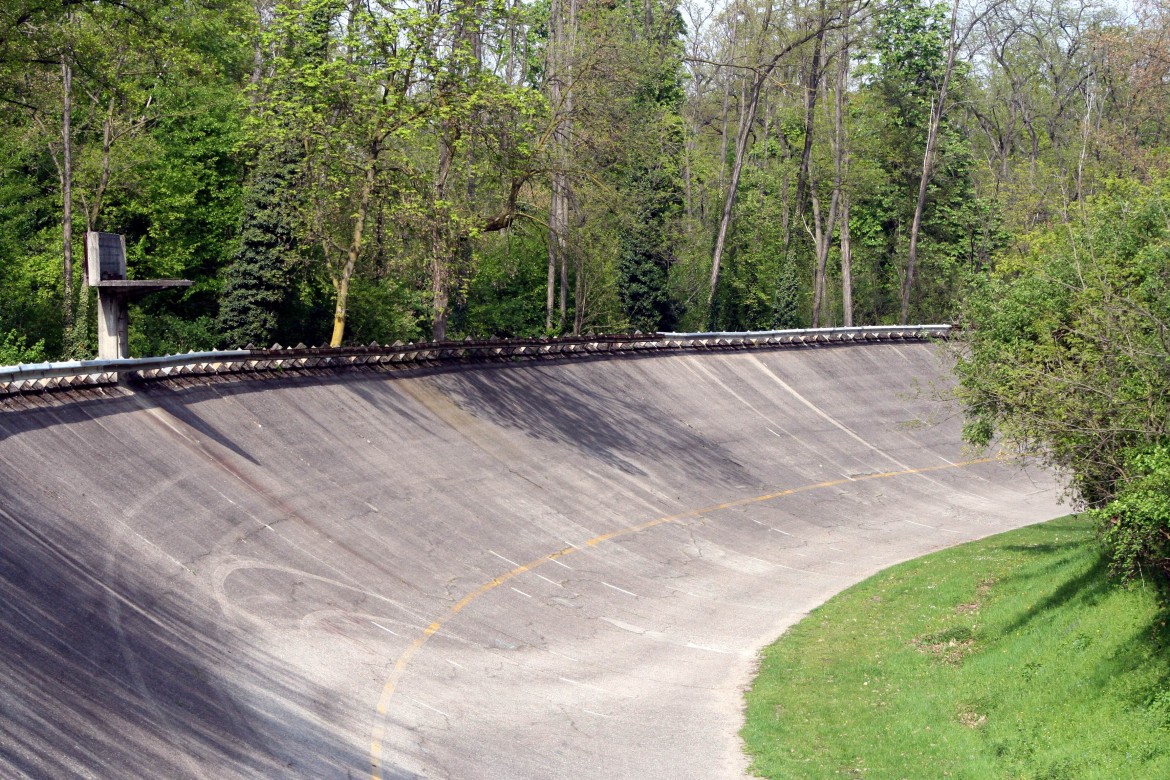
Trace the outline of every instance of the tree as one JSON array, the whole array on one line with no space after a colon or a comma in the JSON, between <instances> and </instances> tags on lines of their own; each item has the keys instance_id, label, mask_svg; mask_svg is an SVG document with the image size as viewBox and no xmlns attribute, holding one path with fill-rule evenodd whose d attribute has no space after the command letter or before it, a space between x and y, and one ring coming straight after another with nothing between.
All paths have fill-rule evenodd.
<instances>
[{"instance_id":1,"label":"tree","mask_svg":"<svg viewBox=\"0 0 1170 780\"><path fill-rule=\"evenodd\" d=\"M956 55L963 36L951 32L957 21L955 7L931 6L915 0L900 0L884 7L875 20L872 44L877 56L862 67L863 85L854 104L858 115L852 163L867 165L868 183L851 202L851 237L857 245L860 295L855 300L860 317L868 321L910 320L944 321L953 316L964 278L987 253L985 225L980 219L984 205L975 197L970 140L964 114L949 107L961 104L971 85Z\"/></svg>"},{"instance_id":2,"label":"tree","mask_svg":"<svg viewBox=\"0 0 1170 780\"><path fill-rule=\"evenodd\" d=\"M618 177L615 182L625 219L619 242L619 289L626 319L632 328L648 332L674 328L677 318L676 306L670 299L668 279L676 255L676 232L683 215L682 167L683 143L681 110L684 96L681 73L681 19L671 5L657 6L659 13L654 21L644 20L636 45L652 46L657 55L632 73L629 96L625 106L629 128L622 135L624 153L615 167Z\"/></svg>"},{"instance_id":3,"label":"tree","mask_svg":"<svg viewBox=\"0 0 1170 780\"><path fill-rule=\"evenodd\" d=\"M576 85L573 69L579 69L577 45L578 0L551 0L545 81L551 114L551 184L548 226L548 259L545 330L563 327L567 311L569 251L568 247L569 213L572 194L568 174ZM559 323L554 323L554 310L559 271Z\"/></svg>"},{"instance_id":4,"label":"tree","mask_svg":"<svg viewBox=\"0 0 1170 780\"><path fill-rule=\"evenodd\" d=\"M288 294L290 269L296 250L296 240L286 192L297 180L296 155L286 151L265 153L253 171L244 193L239 245L227 270L217 323L222 342L230 347L239 347L250 343L265 346L272 344L280 326L280 314Z\"/></svg>"},{"instance_id":5,"label":"tree","mask_svg":"<svg viewBox=\"0 0 1170 780\"><path fill-rule=\"evenodd\" d=\"M971 298L964 315L967 337L957 365L967 420L964 435L972 444L987 445L996 435L1022 452L1038 456L1070 477L1073 494L1092 507L1103 507L1107 540L1119 571L1131 576L1154 558L1163 577L1170 572L1164 556L1168 527L1163 507L1142 508L1151 487L1167 480L1165 449L1170 443L1170 285L1170 181L1162 179L1149 185L1115 181L1106 193L1088 200L1083 214L1068 225L1038 230L1003 260L989 280Z\"/></svg>"},{"instance_id":6,"label":"tree","mask_svg":"<svg viewBox=\"0 0 1170 780\"><path fill-rule=\"evenodd\" d=\"M1007 0L993 4L976 21L972 56L982 88L965 104L972 117L979 158L987 161L985 186L1002 205L1001 212L1014 229L1026 231L1051 220L1067 220L1070 206L1092 192L1094 178L1093 153L1103 135L1096 132L1103 115L1100 44L1120 32L1108 33L1115 11L1094 0L1063 0L1047 4L1026 0ZM1125 33L1127 50L1131 31Z\"/></svg>"},{"instance_id":7,"label":"tree","mask_svg":"<svg viewBox=\"0 0 1170 780\"><path fill-rule=\"evenodd\" d=\"M77 284L85 279L84 264L74 263L76 237L82 228L128 232L135 252L131 260L132 273L139 272L145 248L138 240L145 233L167 231L144 216L158 216L162 207L145 203L149 171L173 173L182 162L158 147L154 141L188 120L200 121L210 91L231 98L239 37L230 32L241 25L241 7L233 0L207 0L192 3L151 0L135 3L43 3L32 1L11 5L0 53L0 100L20 110L20 134L30 147L43 147L55 181L42 176L45 167L35 164L26 171L28 179L51 191L58 204L56 227L51 238L46 225L40 226L36 239L28 240L23 252L37 254L54 251L61 265L57 283L61 302L59 334L43 333L51 353L81 357L87 355L90 292ZM194 254L189 244L183 254Z\"/></svg>"},{"instance_id":8,"label":"tree","mask_svg":"<svg viewBox=\"0 0 1170 780\"><path fill-rule=\"evenodd\" d=\"M1149 574L1159 588L1164 601L1170 601L1170 444L1163 442L1135 449L1127 452L1125 480L1118 485L1115 496L1108 504L1092 512L1100 527L1103 541L1111 554L1113 572L1128 581Z\"/></svg>"},{"instance_id":9,"label":"tree","mask_svg":"<svg viewBox=\"0 0 1170 780\"><path fill-rule=\"evenodd\" d=\"M0 333L21 332L52 356L84 353L88 318L74 246L82 228L126 233L133 275L185 276L195 287L151 297L137 308L131 348L168 351L231 342L382 340L631 328L748 328L954 317L967 279L991 266L995 252L1030 231L1072 219L1110 176L1150 177L1165 166L1169 20L1162 0L1141 0L1125 18L1105 0L986 0L970 6L921 0L812 0L794 5L698 0L586 3L575 0L141 0L84 4L15 0L0 9L0 99L13 109L0 116Z\"/></svg>"},{"instance_id":10,"label":"tree","mask_svg":"<svg viewBox=\"0 0 1170 780\"><path fill-rule=\"evenodd\" d=\"M253 126L268 143L302 147L300 237L305 244L317 246L335 293L331 345L340 345L344 336L349 289L361 255L376 182L394 148L393 134L410 132L412 123L421 122L420 109L411 93L419 50L426 31L413 25L414 18L399 9L345 4L334 0L307 0L303 3L278 5L269 38L276 53Z\"/></svg>"},{"instance_id":11,"label":"tree","mask_svg":"<svg viewBox=\"0 0 1170 780\"><path fill-rule=\"evenodd\" d=\"M754 125L764 86L784 59L796 49L811 41L822 39L827 29L839 23L835 13L829 13L826 3L821 3L817 11L791 28L778 26L785 18L775 14L770 2L765 8L760 24L761 33L757 49L747 67L751 74L745 86L745 97L735 141L734 156L714 246L707 301L709 309L714 302L718 284L723 253L732 219L739 183L749 146L753 137ZM774 33L780 36L775 42L769 38Z\"/></svg>"},{"instance_id":12,"label":"tree","mask_svg":"<svg viewBox=\"0 0 1170 780\"><path fill-rule=\"evenodd\" d=\"M850 49L853 44L853 30L851 25L854 9L847 6L844 13L841 48L839 55L833 108L834 130L832 139L834 170L834 194L839 206L840 221L839 225L840 273L842 292L842 326L853 327L853 298L852 243L850 231L851 190L850 183L850 154L849 133L846 123L851 64Z\"/></svg>"},{"instance_id":13,"label":"tree","mask_svg":"<svg viewBox=\"0 0 1170 780\"><path fill-rule=\"evenodd\" d=\"M351 284L364 265L379 263L373 254L388 247L368 244L369 231L389 220L402 232L405 246L426 260L433 338L445 338L452 288L461 291L478 234L506 229L515 215L520 192L532 175L530 153L510 133L528 134L536 107L532 90L506 81L484 65L483 45L486 34L511 18L501 4L480 0L446 4L346 3L333 0L308 0L278 6L269 38L274 55L270 75L260 82L261 95L252 123L254 135L263 143L295 147L301 156L296 202L299 245L320 264L334 291L332 345L344 340Z\"/></svg>"},{"instance_id":14,"label":"tree","mask_svg":"<svg viewBox=\"0 0 1170 780\"><path fill-rule=\"evenodd\" d=\"M947 100L951 82L955 69L956 52L960 42L956 40L959 0L953 0L947 37L945 64L937 85L937 93L931 96L930 107L922 168L910 231L906 268L902 286L899 324L908 324L911 295L914 286L918 260L918 246L928 189L935 167L943 115L947 109Z\"/></svg>"}]
</instances>

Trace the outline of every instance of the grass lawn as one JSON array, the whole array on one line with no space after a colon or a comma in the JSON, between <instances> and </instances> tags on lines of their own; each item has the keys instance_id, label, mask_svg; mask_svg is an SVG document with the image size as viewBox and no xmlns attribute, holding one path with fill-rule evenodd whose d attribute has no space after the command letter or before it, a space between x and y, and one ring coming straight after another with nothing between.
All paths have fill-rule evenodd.
<instances>
[{"instance_id":1,"label":"grass lawn","mask_svg":"<svg viewBox=\"0 0 1170 780\"><path fill-rule=\"evenodd\" d=\"M1170 778L1170 629L1149 588L1121 588L1107 578L1090 523L1078 517L1068 517L947 550L896 566L845 592L811 614L763 653L759 675L747 695L747 721L742 732L757 775L768 778L1026 778L1126 780Z\"/></svg>"}]
</instances>

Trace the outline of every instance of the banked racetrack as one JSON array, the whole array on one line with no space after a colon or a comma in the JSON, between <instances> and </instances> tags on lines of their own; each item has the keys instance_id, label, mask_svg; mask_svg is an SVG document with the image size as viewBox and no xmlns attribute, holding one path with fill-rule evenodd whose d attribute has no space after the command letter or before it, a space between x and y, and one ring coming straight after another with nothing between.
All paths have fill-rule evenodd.
<instances>
[{"instance_id":1,"label":"banked racetrack","mask_svg":"<svg viewBox=\"0 0 1170 780\"><path fill-rule=\"evenodd\" d=\"M227 382L141 383L68 398L0 405L0 776L46 778L482 778L745 778L747 765L738 738L742 696L757 650L829 596L895 561L1060 514L1051 477L962 451L956 409L939 398L952 383L941 348L922 342L534 363L384 374L321 375Z\"/></svg>"}]
</instances>

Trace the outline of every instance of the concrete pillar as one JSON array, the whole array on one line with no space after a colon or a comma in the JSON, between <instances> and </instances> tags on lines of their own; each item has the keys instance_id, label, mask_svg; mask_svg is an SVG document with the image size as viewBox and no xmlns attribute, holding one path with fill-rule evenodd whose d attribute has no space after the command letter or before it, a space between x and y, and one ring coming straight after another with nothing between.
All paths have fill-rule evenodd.
<instances>
[{"instance_id":1,"label":"concrete pillar","mask_svg":"<svg viewBox=\"0 0 1170 780\"><path fill-rule=\"evenodd\" d=\"M98 232L86 232L86 257L89 283L95 286L102 281L121 281L127 279L127 265L124 235Z\"/></svg>"},{"instance_id":2,"label":"concrete pillar","mask_svg":"<svg viewBox=\"0 0 1170 780\"><path fill-rule=\"evenodd\" d=\"M190 286L193 282L176 279L150 280L128 280L124 237L118 234L95 232L87 232L86 237L86 257L89 285L98 289L98 359L113 359L128 358L128 310L130 300L150 293L169 288Z\"/></svg>"},{"instance_id":3,"label":"concrete pillar","mask_svg":"<svg viewBox=\"0 0 1170 780\"><path fill-rule=\"evenodd\" d=\"M86 255L89 283L98 288L98 359L128 358L128 299L118 289L102 288L101 282L127 280L127 268L124 235L98 232L87 232L86 237Z\"/></svg>"},{"instance_id":4,"label":"concrete pillar","mask_svg":"<svg viewBox=\"0 0 1170 780\"><path fill-rule=\"evenodd\" d=\"M98 359L128 358L128 300L114 291L98 289Z\"/></svg>"}]
</instances>

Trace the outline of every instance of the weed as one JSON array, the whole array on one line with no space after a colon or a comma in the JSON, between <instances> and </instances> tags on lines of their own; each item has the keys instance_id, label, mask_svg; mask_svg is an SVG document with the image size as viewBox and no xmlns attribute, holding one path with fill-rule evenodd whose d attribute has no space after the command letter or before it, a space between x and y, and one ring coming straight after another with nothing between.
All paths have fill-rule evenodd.
<instances>
[{"instance_id":1,"label":"weed","mask_svg":"<svg viewBox=\"0 0 1170 780\"><path fill-rule=\"evenodd\" d=\"M965 626L953 626L946 629L934 632L915 638L912 644L918 651L932 656L948 664L958 664L968 655L972 652L975 646L975 639L972 629Z\"/></svg>"}]
</instances>

